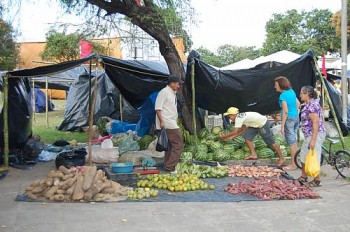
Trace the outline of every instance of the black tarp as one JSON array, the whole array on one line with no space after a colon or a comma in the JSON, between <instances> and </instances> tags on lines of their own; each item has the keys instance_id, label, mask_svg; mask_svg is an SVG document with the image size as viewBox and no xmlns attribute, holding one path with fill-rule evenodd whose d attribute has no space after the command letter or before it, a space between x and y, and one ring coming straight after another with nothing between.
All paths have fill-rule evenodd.
<instances>
[{"instance_id":1,"label":"black tarp","mask_svg":"<svg viewBox=\"0 0 350 232\"><path fill-rule=\"evenodd\" d=\"M9 144L9 148L22 148L25 144L28 139L32 134L32 121L32 117L31 96L30 98L31 90L30 83L28 78L10 78L8 81L8 118ZM4 128L3 123L4 111L3 107L0 114L0 147L4 147L4 138L3 134ZM1 91L3 91L3 81L1 77Z\"/></svg>"},{"instance_id":2,"label":"black tarp","mask_svg":"<svg viewBox=\"0 0 350 232\"><path fill-rule=\"evenodd\" d=\"M345 136L348 134L350 127L350 108L348 105L347 108L347 122L345 123L343 122L342 115L342 99L340 94L330 82L325 80L325 84L330 96L331 100L332 101L335 113L340 125L341 130L344 136Z\"/></svg>"},{"instance_id":3,"label":"black tarp","mask_svg":"<svg viewBox=\"0 0 350 232\"><path fill-rule=\"evenodd\" d=\"M165 62L139 61L130 61L120 60L108 57L101 56L104 63L104 68L107 74L111 79L112 83L118 88L120 92L127 101L135 108L140 107L143 103L149 96L152 93L160 90L166 86L169 73L167 66Z\"/></svg>"},{"instance_id":4,"label":"black tarp","mask_svg":"<svg viewBox=\"0 0 350 232\"><path fill-rule=\"evenodd\" d=\"M87 69L85 74L81 74L75 81L71 86L68 95L64 115L64 119L58 129L60 130L71 131L77 130L84 126L88 125L89 111L89 73ZM119 92L113 85L108 77L105 73L101 71L96 70L91 73L93 77L91 81L91 90L92 96L94 91L94 84L97 76L98 81L97 88L97 92L96 103L94 109L94 124L96 124L99 118L105 116L116 118L119 116Z\"/></svg>"},{"instance_id":5,"label":"black tarp","mask_svg":"<svg viewBox=\"0 0 350 232\"><path fill-rule=\"evenodd\" d=\"M240 70L218 70L203 62L198 59L192 59L195 64L195 93L197 106L210 111L218 113L222 113L232 106L239 108L241 112L253 111L263 114L270 114L279 111L278 100L279 95L274 88L274 79L279 76L286 76L290 81L295 92L299 93L302 86L307 85L315 86L317 77L315 70L312 51L309 51L294 61L287 64L269 68L256 68ZM188 64L185 83L187 88L191 91L191 66L190 62Z\"/></svg>"}]
</instances>

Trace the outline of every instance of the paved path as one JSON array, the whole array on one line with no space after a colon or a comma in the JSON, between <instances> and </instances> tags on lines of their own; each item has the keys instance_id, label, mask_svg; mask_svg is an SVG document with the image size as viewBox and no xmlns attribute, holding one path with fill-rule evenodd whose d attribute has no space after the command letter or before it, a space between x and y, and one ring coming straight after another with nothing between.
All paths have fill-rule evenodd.
<instances>
[{"instance_id":1,"label":"paved path","mask_svg":"<svg viewBox=\"0 0 350 232\"><path fill-rule=\"evenodd\" d=\"M322 177L322 187L315 189L323 198L314 200L292 200L239 202L207 203L156 202L116 203L41 203L19 202L13 201L18 194L23 192L25 187L33 180L37 178L43 178L54 166L54 162L42 164L37 164L33 170L25 170L11 169L7 177L0 181L0 232L8 231L25 232L87 232L138 231L142 232L151 231L179 231L183 232L188 231L246 231L286 231L290 232L295 231L350 231L350 182L340 178L336 179L337 173L329 166L323 166ZM300 175L299 171L293 171L289 173L295 177Z\"/></svg>"}]
</instances>

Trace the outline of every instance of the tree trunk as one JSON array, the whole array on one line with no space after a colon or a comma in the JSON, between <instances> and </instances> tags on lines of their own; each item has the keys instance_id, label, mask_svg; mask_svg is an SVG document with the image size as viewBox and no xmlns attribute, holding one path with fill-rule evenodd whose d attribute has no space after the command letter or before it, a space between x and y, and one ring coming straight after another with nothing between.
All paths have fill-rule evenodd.
<instances>
[{"instance_id":1,"label":"tree trunk","mask_svg":"<svg viewBox=\"0 0 350 232\"><path fill-rule=\"evenodd\" d=\"M108 14L114 14L118 13L127 16L131 19L131 23L138 26L156 40L158 41L160 52L167 64L170 74L178 75L183 80L185 80L185 73L182 62L174 44L167 30L166 25L161 14L157 10L158 7L151 0L144 0L144 6L138 6L134 0L114 1L109 2L94 0L87 0L87 2L107 11ZM178 93L181 105L182 102L182 115L184 120L185 128L191 132L193 132L191 110L191 98L185 88L182 88L182 91Z\"/></svg>"}]
</instances>

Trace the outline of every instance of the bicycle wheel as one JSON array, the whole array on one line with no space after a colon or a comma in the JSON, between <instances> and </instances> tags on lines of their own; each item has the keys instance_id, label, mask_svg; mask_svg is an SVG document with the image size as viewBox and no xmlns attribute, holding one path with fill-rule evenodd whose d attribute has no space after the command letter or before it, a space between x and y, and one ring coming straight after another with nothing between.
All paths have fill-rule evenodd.
<instances>
[{"instance_id":1,"label":"bicycle wheel","mask_svg":"<svg viewBox=\"0 0 350 232\"><path fill-rule=\"evenodd\" d=\"M335 167L340 176L341 176L344 178L350 177L350 155L347 151L341 150L340 150L335 153L335 157L334 164L335 162Z\"/></svg>"},{"instance_id":2,"label":"bicycle wheel","mask_svg":"<svg viewBox=\"0 0 350 232\"><path fill-rule=\"evenodd\" d=\"M294 161L297 167L300 169L302 168L302 163L300 157L300 148L296 153L294 157Z\"/></svg>"},{"instance_id":3,"label":"bicycle wheel","mask_svg":"<svg viewBox=\"0 0 350 232\"><path fill-rule=\"evenodd\" d=\"M296 153L294 159L294 161L297 167L300 169L302 168L302 163L300 157L300 150L301 152L300 148ZM323 153L321 153L321 158L320 165L322 165L324 160L324 158L325 158Z\"/></svg>"}]
</instances>

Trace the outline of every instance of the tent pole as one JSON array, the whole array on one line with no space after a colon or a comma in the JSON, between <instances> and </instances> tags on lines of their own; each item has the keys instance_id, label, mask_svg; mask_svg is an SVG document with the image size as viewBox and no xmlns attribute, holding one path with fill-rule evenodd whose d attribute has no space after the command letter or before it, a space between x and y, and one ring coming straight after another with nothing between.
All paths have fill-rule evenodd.
<instances>
[{"instance_id":1,"label":"tent pole","mask_svg":"<svg viewBox=\"0 0 350 232\"><path fill-rule=\"evenodd\" d=\"M123 121L123 109L122 111L123 107L123 98L122 94L119 94L119 101L120 115L120 121Z\"/></svg>"},{"instance_id":2,"label":"tent pole","mask_svg":"<svg viewBox=\"0 0 350 232\"><path fill-rule=\"evenodd\" d=\"M348 31L347 33L348 28L347 21L348 23L347 15L347 11L348 9L347 4L348 0L341 0L342 9L341 12L341 65L341 85L342 107L342 118L343 122L347 123L347 106L348 94L347 89L348 91L347 82L347 49L348 35Z\"/></svg>"},{"instance_id":3,"label":"tent pole","mask_svg":"<svg viewBox=\"0 0 350 232\"><path fill-rule=\"evenodd\" d=\"M9 133L8 114L8 82L9 74L6 74L4 77L4 91L3 89L4 95L4 101L3 106L4 116L3 120L4 126L3 130L4 134L4 165L6 168L9 167Z\"/></svg>"},{"instance_id":4,"label":"tent pole","mask_svg":"<svg viewBox=\"0 0 350 232\"><path fill-rule=\"evenodd\" d=\"M205 125L207 129L208 127L208 110L205 110Z\"/></svg>"},{"instance_id":5,"label":"tent pole","mask_svg":"<svg viewBox=\"0 0 350 232\"><path fill-rule=\"evenodd\" d=\"M35 91L35 81L33 78L33 84L32 82L33 86L32 98L32 102L33 106L32 104L33 114L32 112L33 117L32 121L34 124L35 120L35 111L36 113L35 108L36 106L35 101L36 103L35 99L36 101L35 96L36 98Z\"/></svg>"},{"instance_id":6,"label":"tent pole","mask_svg":"<svg viewBox=\"0 0 350 232\"><path fill-rule=\"evenodd\" d=\"M192 97L192 108L193 126L193 130L195 141L195 156L197 153L197 141L198 143L197 132L196 118L195 109L196 106L195 101L195 64L194 59L191 64L191 73Z\"/></svg>"},{"instance_id":7,"label":"tent pole","mask_svg":"<svg viewBox=\"0 0 350 232\"><path fill-rule=\"evenodd\" d=\"M89 64L89 87L88 102L89 106L88 108L90 113L91 107L91 85L92 87L91 78L92 74L91 73L92 66L92 62L90 59Z\"/></svg>"},{"instance_id":8,"label":"tent pole","mask_svg":"<svg viewBox=\"0 0 350 232\"><path fill-rule=\"evenodd\" d=\"M323 87L324 87L325 91L326 98L327 100L332 113L340 138L340 139L342 143L342 148L345 149L345 144L341 129L339 123L337 116L336 116L333 104L330 98L328 90L325 84L324 78L323 78L321 73L317 64L317 62L314 56L314 63L317 70L318 74L319 77Z\"/></svg>"},{"instance_id":9,"label":"tent pole","mask_svg":"<svg viewBox=\"0 0 350 232\"><path fill-rule=\"evenodd\" d=\"M89 161L89 165L92 166L92 151L91 142L93 135L94 131L93 130L93 126L94 112L96 101L97 95L98 77L97 68L98 70L98 62L97 60L96 65L95 80L93 93L93 97L91 107L89 114L89 158L88 156Z\"/></svg>"},{"instance_id":10,"label":"tent pole","mask_svg":"<svg viewBox=\"0 0 350 232\"><path fill-rule=\"evenodd\" d=\"M46 112L46 126L49 127L48 111L48 106L49 102L48 95L48 78L46 75L46 87L45 85L46 91L46 98L45 96L46 102L46 110L45 108Z\"/></svg>"}]
</instances>

